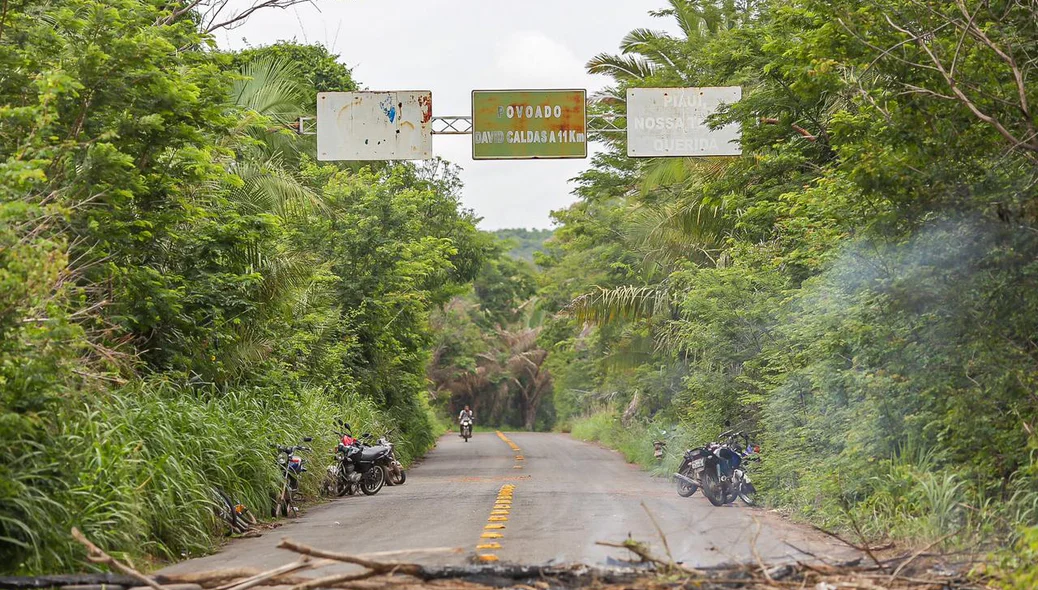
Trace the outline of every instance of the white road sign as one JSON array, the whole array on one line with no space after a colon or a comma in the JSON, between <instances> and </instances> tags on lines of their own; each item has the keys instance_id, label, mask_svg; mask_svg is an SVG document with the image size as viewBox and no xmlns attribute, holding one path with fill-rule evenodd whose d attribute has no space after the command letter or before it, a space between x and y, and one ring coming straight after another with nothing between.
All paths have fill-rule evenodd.
<instances>
[{"instance_id":1,"label":"white road sign","mask_svg":"<svg viewBox=\"0 0 1038 590\"><path fill-rule=\"evenodd\" d=\"M333 92L319 93L317 101L317 135L318 159L322 161L363 160L419 160L432 158L432 94L428 91L401 91L383 92L364 91L360 92Z\"/></svg>"},{"instance_id":2,"label":"white road sign","mask_svg":"<svg viewBox=\"0 0 1038 590\"><path fill-rule=\"evenodd\" d=\"M741 99L741 87L704 87L700 88L631 88L627 90L627 123L628 157L723 156L741 155L740 128L736 123L712 131L706 124L705 119L715 113L720 105L733 103Z\"/></svg>"}]
</instances>

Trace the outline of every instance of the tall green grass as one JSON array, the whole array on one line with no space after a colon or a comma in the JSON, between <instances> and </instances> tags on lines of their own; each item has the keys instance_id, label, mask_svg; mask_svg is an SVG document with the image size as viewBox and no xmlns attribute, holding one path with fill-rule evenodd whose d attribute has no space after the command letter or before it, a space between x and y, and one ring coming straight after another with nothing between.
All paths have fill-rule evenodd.
<instances>
[{"instance_id":1,"label":"tall green grass","mask_svg":"<svg viewBox=\"0 0 1038 590\"><path fill-rule=\"evenodd\" d=\"M571 436L587 442L596 442L620 452L628 462L642 466L657 476L668 476L676 471L684 451L687 435L679 429L668 429L660 425L635 420L626 425L622 424L620 413L607 407L600 407L581 417L573 419L569 426ZM655 458L653 442L656 440L664 440L667 444L662 462Z\"/></svg>"},{"instance_id":2,"label":"tall green grass","mask_svg":"<svg viewBox=\"0 0 1038 590\"><path fill-rule=\"evenodd\" d=\"M938 456L934 450L909 443L902 447L895 456L875 464L875 476L854 484L857 496L847 496L847 489L841 487L839 465L817 478L830 480L829 495L814 502L816 509L792 514L796 518L850 531L856 528L871 540L892 540L911 545L941 544L944 548L959 548L982 545L1010 546L1014 543L1032 543L1038 536L1033 527L1038 523L1038 482L1034 476L1020 478L1010 483L1009 501L993 501L990 494L973 486L950 467L946 458ZM663 425L636 419L624 425L619 411L603 405L568 424L572 436L581 440L599 443L621 452L628 461L646 467L655 475L666 476L674 473L686 448L704 443L707 439L697 432L680 426L664 429ZM754 470L762 500L768 503L772 485L786 481L773 477L775 471L792 472L797 466L782 463L783 456L769 457L765 452L763 468ZM661 463L653 457L653 440L667 441L666 455ZM804 484L796 493L820 488ZM788 498L789 490L772 496Z\"/></svg>"},{"instance_id":3,"label":"tall green grass","mask_svg":"<svg viewBox=\"0 0 1038 590\"><path fill-rule=\"evenodd\" d=\"M351 395L338 399L316 390L306 390L290 396L270 391L231 392L191 391L163 380L153 380L103 398L65 404L50 418L54 427L44 441L16 441L14 447L22 450L17 462L10 463L0 488L0 560L7 571L40 572L79 569L84 564L82 551L67 535L72 527L79 527L89 538L119 557L135 560L173 560L210 552L224 528L214 519L210 502L212 486L218 486L262 516L270 513L272 498L280 483L273 444L298 444L303 436L314 436L308 471L301 480L304 494L315 495L336 442L331 421L341 417L352 423L355 432L383 433L392 425L370 402ZM426 437L408 438L405 432L396 436L401 456L407 461L423 452Z\"/></svg>"}]
</instances>

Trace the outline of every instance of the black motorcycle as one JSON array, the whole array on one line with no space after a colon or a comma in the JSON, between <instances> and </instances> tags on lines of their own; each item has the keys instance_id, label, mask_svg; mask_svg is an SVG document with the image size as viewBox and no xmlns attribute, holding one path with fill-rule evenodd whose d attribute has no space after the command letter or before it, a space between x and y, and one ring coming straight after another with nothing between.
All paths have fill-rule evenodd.
<instances>
[{"instance_id":1,"label":"black motorcycle","mask_svg":"<svg viewBox=\"0 0 1038 590\"><path fill-rule=\"evenodd\" d=\"M690 497L700 488L702 472L706 464L707 459L712 453L708 447L701 447L687 450L684 455L683 460L677 472L674 476L677 483L677 492L682 497Z\"/></svg>"},{"instance_id":2,"label":"black motorcycle","mask_svg":"<svg viewBox=\"0 0 1038 590\"><path fill-rule=\"evenodd\" d=\"M278 463L282 473L282 484L280 492L276 498L273 513L273 517L288 516L295 517L298 513L297 503L299 487L299 478L306 469L302 457L296 453L312 450L310 448L302 445L287 447L276 445L278 453ZM313 437L305 437L302 442L311 442Z\"/></svg>"},{"instance_id":3,"label":"black motorcycle","mask_svg":"<svg viewBox=\"0 0 1038 590\"><path fill-rule=\"evenodd\" d=\"M737 442L740 437L745 441L748 449L749 436L745 433L729 431L722 434L719 438L724 443L712 443L707 447L710 451L710 455L706 457L700 479L700 485L704 494L713 505L720 506L734 502L736 498L742 496L745 503L750 504L754 503L756 491L743 470L745 454Z\"/></svg>"},{"instance_id":4,"label":"black motorcycle","mask_svg":"<svg viewBox=\"0 0 1038 590\"><path fill-rule=\"evenodd\" d=\"M341 431L336 432L340 437L335 456L335 462L329 467L326 488L329 492L339 496L356 494L358 490L367 495L373 495L379 492L387 480L385 466L389 464L392 449L382 446L369 446L353 437L350 425L344 422L340 422ZM361 438L370 439L370 434L364 433Z\"/></svg>"}]
</instances>

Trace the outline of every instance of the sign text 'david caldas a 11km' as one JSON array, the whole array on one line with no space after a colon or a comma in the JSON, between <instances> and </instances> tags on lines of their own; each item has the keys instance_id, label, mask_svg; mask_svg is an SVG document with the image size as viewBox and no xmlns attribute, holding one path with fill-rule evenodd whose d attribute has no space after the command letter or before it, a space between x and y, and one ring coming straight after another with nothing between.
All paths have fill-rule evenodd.
<instances>
[{"instance_id":1,"label":"sign text 'david caldas a 11km'","mask_svg":"<svg viewBox=\"0 0 1038 590\"><path fill-rule=\"evenodd\" d=\"M477 90L472 92L472 137L473 159L529 159L552 158L585 158L587 154L586 109L586 92L582 90L529 90L521 91Z\"/></svg>"}]
</instances>

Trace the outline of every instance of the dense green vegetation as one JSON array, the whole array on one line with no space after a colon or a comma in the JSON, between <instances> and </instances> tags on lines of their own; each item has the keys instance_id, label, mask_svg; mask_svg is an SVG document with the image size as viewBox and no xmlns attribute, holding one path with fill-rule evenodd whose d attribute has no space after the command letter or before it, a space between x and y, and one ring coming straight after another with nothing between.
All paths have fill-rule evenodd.
<instances>
[{"instance_id":1,"label":"dense green vegetation","mask_svg":"<svg viewBox=\"0 0 1038 590\"><path fill-rule=\"evenodd\" d=\"M545 364L549 353L539 342L546 315L537 305L535 272L531 263L507 255L508 242L498 242L496 251L485 263L473 282L471 291L456 297L447 305L433 313L432 321L437 337L428 374L435 403L454 417L466 404L472 408L478 425L532 429L548 429L554 421L551 400L553 380Z\"/></svg>"},{"instance_id":2,"label":"dense green vegetation","mask_svg":"<svg viewBox=\"0 0 1038 590\"><path fill-rule=\"evenodd\" d=\"M216 530L206 500L218 485L263 512L277 477L268 445L316 434L315 460L329 451L331 419L343 416L366 431L394 430L405 460L427 450L441 426L435 417L472 404L480 425L562 429L621 448L632 460L648 462L654 437L668 437L671 463L684 447L717 437L726 421L753 433L765 450L758 486L771 504L828 526L856 526L869 536L964 544L1011 539L1021 551L1001 560L1009 582L1028 588L1038 528L1038 80L1038 11L1033 2L796 0L672 0L658 13L681 33L634 30L621 41L621 55L596 55L587 68L614 79L592 108L623 118L628 87L740 85L744 98L714 118L742 125L742 158L631 160L616 135L579 180L576 205L555 213L556 230L479 232L473 215L459 207L457 170L445 163L322 166L313 160L313 140L290 132L292 120L312 113L315 91L354 88L350 72L322 48L287 43L230 54L218 51L208 30L217 24L175 2L155 0L3 0L0 12L0 572L58 571L80 563L67 531L75 525L109 550L134 559L173 559L210 550Z\"/></svg>"},{"instance_id":3,"label":"dense green vegetation","mask_svg":"<svg viewBox=\"0 0 1038 590\"><path fill-rule=\"evenodd\" d=\"M534 254L545 250L545 242L552 236L553 230L547 229L532 229L518 228L516 229L503 229L492 232L498 239L508 243L510 256L530 262L534 261Z\"/></svg>"},{"instance_id":4,"label":"dense green vegetation","mask_svg":"<svg viewBox=\"0 0 1038 590\"><path fill-rule=\"evenodd\" d=\"M353 88L350 72L322 48L286 44L229 55L218 51L183 3L146 0L6 0L0 15L0 572L46 572L82 567L82 550L68 536L73 525L119 556L173 559L210 550L215 533L209 489L219 485L260 513L269 509L277 476L271 445L315 434L314 467L303 486L313 492L332 444L331 421L340 416L373 433L392 429L405 461L427 450L441 429L427 402L425 371L433 338L428 314L464 290L495 251L492 237L475 229L473 216L459 207L456 170L437 162L424 166L321 166L314 163L312 138L301 138L286 128L300 115L313 114L315 90Z\"/></svg>"},{"instance_id":5,"label":"dense green vegetation","mask_svg":"<svg viewBox=\"0 0 1038 590\"><path fill-rule=\"evenodd\" d=\"M832 527L857 522L868 535L935 540L951 534L958 542L1010 537L1038 522L1038 343L1038 88L1033 58L1038 50L1038 12L1033 3L890 0L882 2L673 0L659 15L678 27L678 35L635 29L621 42L622 54L595 56L587 68L616 82L598 96L596 108L622 117L627 87L740 85L744 98L714 118L742 124L742 158L628 160L622 139L608 138L609 148L579 180L577 204L555 214L559 225L542 258L541 305L555 314L541 336L555 384L554 405L561 428L623 448L633 460L650 457L652 438L667 430L672 454L717 436L726 421L753 433L765 448L760 487L771 503Z\"/></svg>"}]
</instances>

